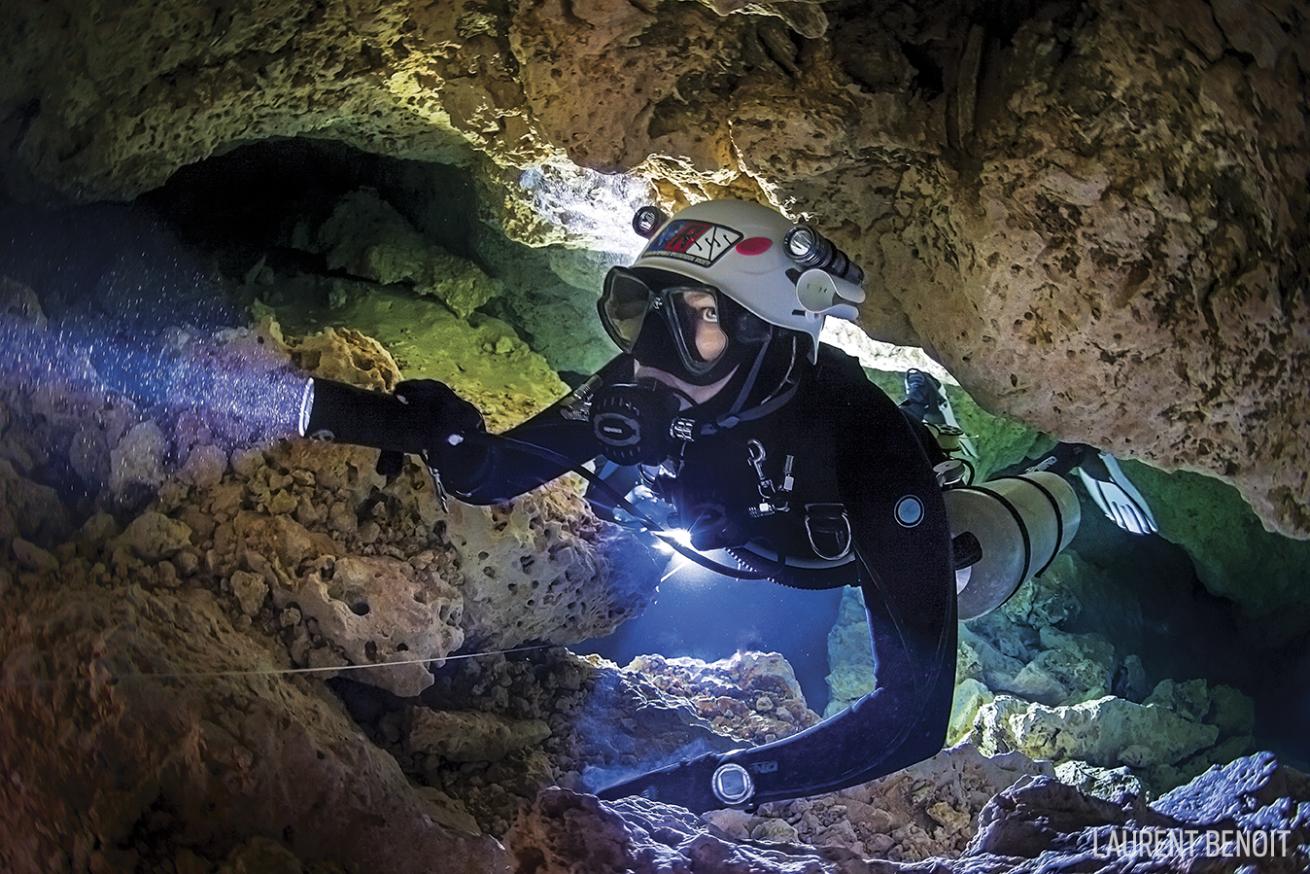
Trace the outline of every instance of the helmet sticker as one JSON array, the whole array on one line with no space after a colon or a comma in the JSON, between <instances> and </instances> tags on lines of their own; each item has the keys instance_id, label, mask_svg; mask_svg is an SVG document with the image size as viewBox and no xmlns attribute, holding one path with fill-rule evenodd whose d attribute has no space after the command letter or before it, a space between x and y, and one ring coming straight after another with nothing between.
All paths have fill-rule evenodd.
<instances>
[{"instance_id":1,"label":"helmet sticker","mask_svg":"<svg viewBox=\"0 0 1310 874\"><path fill-rule=\"evenodd\" d=\"M676 220L668 224L643 254L664 256L691 262L703 267L709 267L743 238L741 233L725 226L702 221Z\"/></svg>"},{"instance_id":2,"label":"helmet sticker","mask_svg":"<svg viewBox=\"0 0 1310 874\"><path fill-rule=\"evenodd\" d=\"M758 236L745 239L736 245L736 249L740 254L748 256L754 256L762 254L768 251L772 245L772 241L767 237Z\"/></svg>"}]
</instances>

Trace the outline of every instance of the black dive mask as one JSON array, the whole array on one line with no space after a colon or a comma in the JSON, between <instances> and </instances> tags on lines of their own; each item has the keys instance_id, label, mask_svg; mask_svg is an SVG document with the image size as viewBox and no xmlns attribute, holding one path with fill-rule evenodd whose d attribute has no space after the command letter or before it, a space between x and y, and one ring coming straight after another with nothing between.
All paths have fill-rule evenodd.
<instances>
[{"instance_id":1,"label":"black dive mask","mask_svg":"<svg viewBox=\"0 0 1310 874\"><path fill-rule=\"evenodd\" d=\"M614 267L607 274L598 308L601 321L614 343L645 366L658 369L696 386L710 385L726 377L746 356L746 346L758 345L769 329L763 322L713 287L674 273L654 269Z\"/></svg>"},{"instance_id":2,"label":"black dive mask","mask_svg":"<svg viewBox=\"0 0 1310 874\"><path fill-rule=\"evenodd\" d=\"M682 408L685 395L670 387L650 380L644 380L634 384L617 384L602 387L592 399L589 414L593 431L605 456L620 465L659 464L671 455L677 442L672 432L674 420Z\"/></svg>"}]
</instances>

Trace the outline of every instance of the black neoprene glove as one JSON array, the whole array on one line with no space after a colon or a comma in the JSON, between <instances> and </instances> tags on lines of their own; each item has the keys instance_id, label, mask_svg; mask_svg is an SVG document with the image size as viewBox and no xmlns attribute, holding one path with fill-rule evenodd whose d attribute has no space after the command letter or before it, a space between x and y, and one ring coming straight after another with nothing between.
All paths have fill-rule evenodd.
<instances>
[{"instance_id":1,"label":"black neoprene glove","mask_svg":"<svg viewBox=\"0 0 1310 874\"><path fill-rule=\"evenodd\" d=\"M394 395L407 406L413 418L412 424L419 434L430 465L444 472L453 468L462 460L466 460L470 448L467 442L452 446L449 438L454 434L485 432L485 423L480 412L475 406L461 398L448 386L436 379L405 380L396 386ZM396 452L382 452L376 465L379 473L390 478L399 473L403 465L403 454Z\"/></svg>"}]
</instances>

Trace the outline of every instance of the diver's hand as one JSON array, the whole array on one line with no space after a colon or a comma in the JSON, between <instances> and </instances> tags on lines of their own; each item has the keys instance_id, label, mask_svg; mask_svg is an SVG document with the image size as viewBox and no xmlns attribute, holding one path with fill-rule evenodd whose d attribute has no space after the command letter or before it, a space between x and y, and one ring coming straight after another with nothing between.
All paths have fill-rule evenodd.
<instances>
[{"instance_id":1,"label":"diver's hand","mask_svg":"<svg viewBox=\"0 0 1310 874\"><path fill-rule=\"evenodd\" d=\"M715 796L712 789L713 775L725 757L714 753L707 754L653 771L611 786L596 793L599 798L612 801L637 795L659 802L682 806L696 813L730 807Z\"/></svg>"},{"instance_id":2,"label":"diver's hand","mask_svg":"<svg viewBox=\"0 0 1310 874\"><path fill-rule=\"evenodd\" d=\"M1158 533L1158 527L1146 500L1123 471L1116 459L1107 453L1101 452L1094 456L1089 455L1079 465L1078 474L1091 498L1112 522L1129 533L1141 535Z\"/></svg>"},{"instance_id":3,"label":"diver's hand","mask_svg":"<svg viewBox=\"0 0 1310 874\"><path fill-rule=\"evenodd\" d=\"M455 452L450 440L450 436L485 431L485 424L481 413L475 406L459 397L450 387L436 380L424 379L403 381L397 385L394 394L411 409L415 424L421 433L429 464L439 469L446 469L454 459Z\"/></svg>"}]
</instances>

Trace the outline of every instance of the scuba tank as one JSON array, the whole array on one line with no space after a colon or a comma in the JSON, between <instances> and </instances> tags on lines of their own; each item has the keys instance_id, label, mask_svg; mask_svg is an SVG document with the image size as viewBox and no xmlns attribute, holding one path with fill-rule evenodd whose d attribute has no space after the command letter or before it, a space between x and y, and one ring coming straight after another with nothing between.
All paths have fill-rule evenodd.
<instances>
[{"instance_id":1,"label":"scuba tank","mask_svg":"<svg viewBox=\"0 0 1310 874\"><path fill-rule=\"evenodd\" d=\"M1080 505L1071 485L1061 477L1043 470L945 490L944 497L951 531L957 554L956 569L959 619L966 620L981 616L1000 606L1027 580L1043 572L1074 537L1080 524Z\"/></svg>"}]
</instances>

